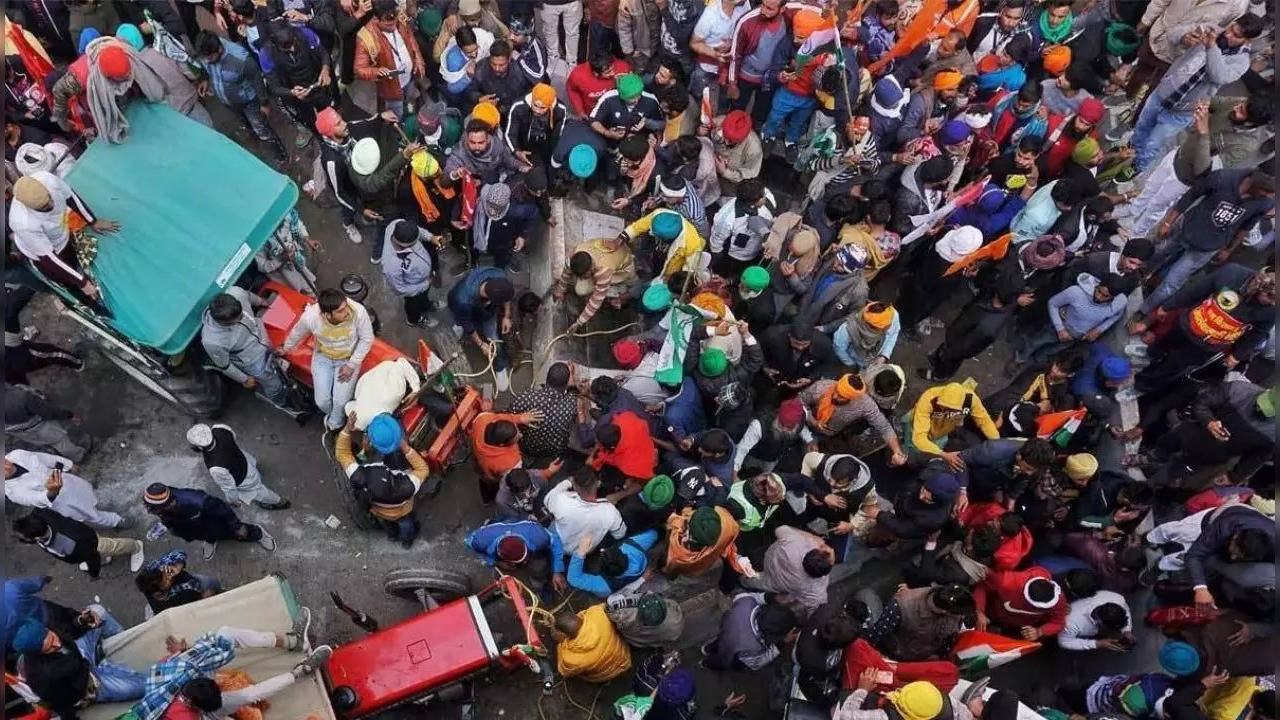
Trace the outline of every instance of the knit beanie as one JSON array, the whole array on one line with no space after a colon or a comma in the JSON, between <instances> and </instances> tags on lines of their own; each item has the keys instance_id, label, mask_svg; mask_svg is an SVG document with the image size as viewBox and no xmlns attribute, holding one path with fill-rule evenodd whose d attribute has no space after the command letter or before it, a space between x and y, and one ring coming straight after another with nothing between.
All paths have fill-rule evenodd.
<instances>
[{"instance_id":1,"label":"knit beanie","mask_svg":"<svg viewBox=\"0 0 1280 720\"><path fill-rule=\"evenodd\" d=\"M661 679L658 685L655 699L659 702L670 707L679 707L685 705L694 698L695 690L695 681L693 673L689 670L684 668L677 668Z\"/></svg>"}]
</instances>

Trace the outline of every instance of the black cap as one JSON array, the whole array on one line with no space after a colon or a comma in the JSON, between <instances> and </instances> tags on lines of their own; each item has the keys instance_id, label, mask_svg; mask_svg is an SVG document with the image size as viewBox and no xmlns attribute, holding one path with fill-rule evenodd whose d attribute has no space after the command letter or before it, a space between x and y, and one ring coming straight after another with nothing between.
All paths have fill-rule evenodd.
<instances>
[{"instance_id":1,"label":"black cap","mask_svg":"<svg viewBox=\"0 0 1280 720\"><path fill-rule=\"evenodd\" d=\"M392 234L393 241L399 245L410 245L418 240L420 230L417 222L411 218L405 218L396 224Z\"/></svg>"}]
</instances>

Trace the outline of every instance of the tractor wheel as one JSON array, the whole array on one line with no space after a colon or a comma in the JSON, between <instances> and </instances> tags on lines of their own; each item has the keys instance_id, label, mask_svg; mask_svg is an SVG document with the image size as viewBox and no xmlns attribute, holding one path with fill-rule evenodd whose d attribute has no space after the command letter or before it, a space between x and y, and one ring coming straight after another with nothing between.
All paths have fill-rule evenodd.
<instances>
[{"instance_id":1,"label":"tractor wheel","mask_svg":"<svg viewBox=\"0 0 1280 720\"><path fill-rule=\"evenodd\" d=\"M181 374L157 374L144 367L138 367L134 359L115 351L109 346L99 345L99 349L105 357L133 379L164 400L198 419L211 419L217 416L222 409L224 398L224 388L221 374L215 371L198 367L187 367Z\"/></svg>"},{"instance_id":2,"label":"tractor wheel","mask_svg":"<svg viewBox=\"0 0 1280 720\"><path fill-rule=\"evenodd\" d=\"M335 469L332 474L341 494L343 501L343 505L354 526L360 530L369 531L380 529L381 525L357 497L346 474L339 469Z\"/></svg>"},{"instance_id":3,"label":"tractor wheel","mask_svg":"<svg viewBox=\"0 0 1280 720\"><path fill-rule=\"evenodd\" d=\"M417 595L418 591L422 591L431 596L438 602L445 602L470 595L472 584L469 576L464 573L434 568L412 568L392 571L386 575L384 582L384 590L389 594L409 597Z\"/></svg>"}]
</instances>

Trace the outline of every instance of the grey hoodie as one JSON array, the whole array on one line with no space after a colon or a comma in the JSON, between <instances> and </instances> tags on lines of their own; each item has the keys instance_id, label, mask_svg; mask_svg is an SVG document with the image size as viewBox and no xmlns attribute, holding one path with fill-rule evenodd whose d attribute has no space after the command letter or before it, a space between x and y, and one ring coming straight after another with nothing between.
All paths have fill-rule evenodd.
<instances>
[{"instance_id":1,"label":"grey hoodie","mask_svg":"<svg viewBox=\"0 0 1280 720\"><path fill-rule=\"evenodd\" d=\"M242 315L236 323L224 326L213 319L207 308L202 315L201 342L207 354L211 364L233 381L243 384L251 375L259 375L270 359L270 347L264 327L259 319L255 317L249 293L241 288L232 286L226 292L236 298L241 305Z\"/></svg>"},{"instance_id":2,"label":"grey hoodie","mask_svg":"<svg viewBox=\"0 0 1280 720\"><path fill-rule=\"evenodd\" d=\"M1080 273L1075 284L1056 294L1049 301L1049 315L1055 330L1059 331L1066 330L1073 338L1080 339L1088 332L1096 329L1100 334L1110 328L1123 314L1127 304L1127 297L1124 293L1116 295L1106 304L1100 304L1094 301L1094 292L1099 283L1099 279L1088 273Z\"/></svg>"}]
</instances>

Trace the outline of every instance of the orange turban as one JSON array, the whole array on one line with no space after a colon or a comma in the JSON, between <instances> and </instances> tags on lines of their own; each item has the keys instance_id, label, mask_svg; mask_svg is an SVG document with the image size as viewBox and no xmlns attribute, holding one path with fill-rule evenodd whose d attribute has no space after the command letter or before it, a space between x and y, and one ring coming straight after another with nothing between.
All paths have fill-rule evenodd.
<instances>
[{"instance_id":1,"label":"orange turban","mask_svg":"<svg viewBox=\"0 0 1280 720\"><path fill-rule=\"evenodd\" d=\"M960 72L953 70L942 70L935 75L933 81L933 88L936 90L953 90L958 88L964 76Z\"/></svg>"},{"instance_id":2,"label":"orange turban","mask_svg":"<svg viewBox=\"0 0 1280 720\"><path fill-rule=\"evenodd\" d=\"M864 319L869 326L877 330L887 330L890 326L893 320L894 312L892 306L886 303L870 303L864 308L863 315Z\"/></svg>"},{"instance_id":3,"label":"orange turban","mask_svg":"<svg viewBox=\"0 0 1280 720\"><path fill-rule=\"evenodd\" d=\"M557 95L553 87L545 83L539 83L533 86L531 93L534 100L544 106L550 108L556 103Z\"/></svg>"},{"instance_id":4,"label":"orange turban","mask_svg":"<svg viewBox=\"0 0 1280 720\"><path fill-rule=\"evenodd\" d=\"M815 415L815 419L819 427L826 429L834 415L837 397L844 403L846 403L865 393L865 386L860 377L854 374L845 374L823 393L819 400Z\"/></svg>"},{"instance_id":5,"label":"orange turban","mask_svg":"<svg viewBox=\"0 0 1280 720\"><path fill-rule=\"evenodd\" d=\"M1064 45L1054 45L1047 49L1042 58L1042 65L1045 71L1051 75L1056 76L1064 72L1071 63L1072 55L1070 48Z\"/></svg>"},{"instance_id":6,"label":"orange turban","mask_svg":"<svg viewBox=\"0 0 1280 720\"><path fill-rule=\"evenodd\" d=\"M483 122L492 129L496 129L500 124L500 113L496 105L486 102L481 102L476 105L472 112L472 118Z\"/></svg>"},{"instance_id":7,"label":"orange turban","mask_svg":"<svg viewBox=\"0 0 1280 720\"><path fill-rule=\"evenodd\" d=\"M832 23L817 12L809 10L800 10L792 17L793 37L800 40L805 40L816 31L820 29L832 27Z\"/></svg>"}]
</instances>

